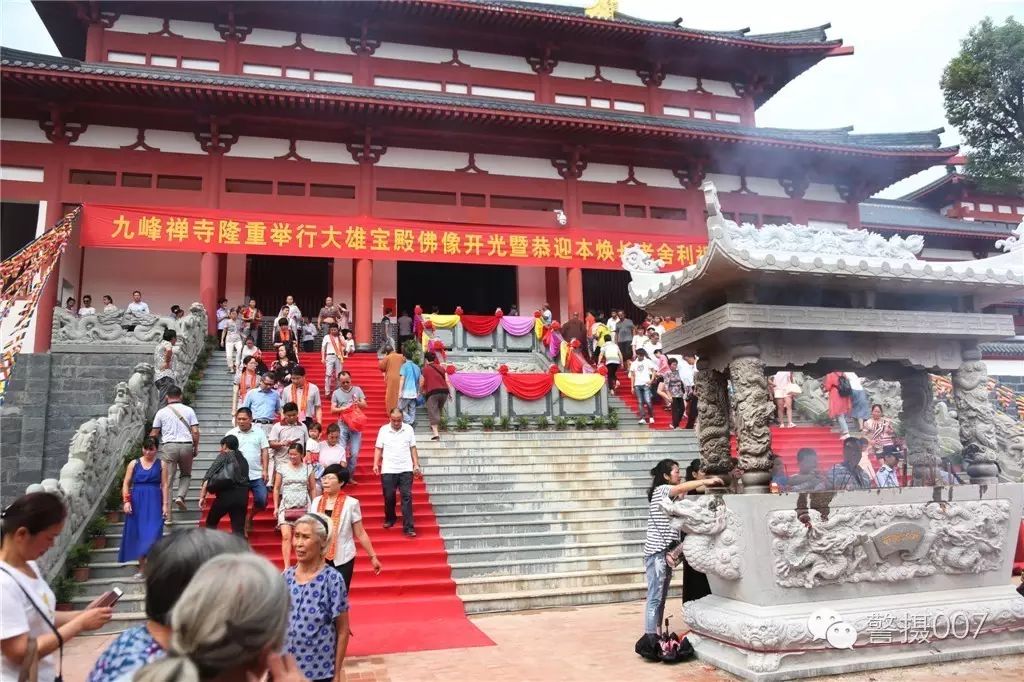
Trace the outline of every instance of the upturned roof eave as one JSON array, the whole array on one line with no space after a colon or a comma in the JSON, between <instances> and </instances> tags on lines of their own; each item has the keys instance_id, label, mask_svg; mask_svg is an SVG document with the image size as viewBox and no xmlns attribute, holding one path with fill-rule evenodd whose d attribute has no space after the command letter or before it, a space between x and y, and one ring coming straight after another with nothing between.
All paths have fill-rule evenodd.
<instances>
[{"instance_id":1,"label":"upturned roof eave","mask_svg":"<svg viewBox=\"0 0 1024 682\"><path fill-rule=\"evenodd\" d=\"M201 92L224 99L237 99L236 95L250 95L301 100L332 100L343 105L368 105L427 112L437 117L456 115L480 115L515 123L535 122L549 128L551 123L569 127L628 132L650 137L674 137L760 145L838 154L888 158L944 158L957 148L890 147L816 142L771 136L771 131L754 128L745 130L715 123L693 124L683 121L669 121L648 115L632 116L599 110L579 109L565 105L512 103L496 99L490 107L481 97L470 102L459 96L405 92L397 90L382 91L366 87L304 84L302 90L291 88L286 80L271 83L241 76L219 75L197 72L176 76L174 72L87 65L94 70L105 69L114 73L88 73L51 65L5 64L2 73L3 79L10 81L20 76L81 85L117 84L145 88L156 88L188 94ZM782 131L791 134L813 135L817 131Z\"/></svg>"}]
</instances>

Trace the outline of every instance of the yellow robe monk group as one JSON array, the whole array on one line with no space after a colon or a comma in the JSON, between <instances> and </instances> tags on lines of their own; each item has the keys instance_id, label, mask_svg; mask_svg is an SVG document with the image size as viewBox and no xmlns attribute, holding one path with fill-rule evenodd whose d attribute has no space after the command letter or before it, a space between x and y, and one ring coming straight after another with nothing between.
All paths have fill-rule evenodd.
<instances>
[{"instance_id":1,"label":"yellow robe monk group","mask_svg":"<svg viewBox=\"0 0 1024 682\"><path fill-rule=\"evenodd\" d=\"M401 388L401 377L400 370L405 359L403 355L394 350L380 360L379 367L385 376L386 391L385 400L386 413L390 414L391 410L398 406Z\"/></svg>"}]
</instances>

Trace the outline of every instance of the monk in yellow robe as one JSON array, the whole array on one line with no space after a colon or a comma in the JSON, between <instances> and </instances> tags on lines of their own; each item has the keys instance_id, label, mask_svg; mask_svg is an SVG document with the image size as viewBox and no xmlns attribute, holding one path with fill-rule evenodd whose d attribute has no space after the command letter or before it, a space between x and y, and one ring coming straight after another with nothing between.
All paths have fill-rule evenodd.
<instances>
[{"instance_id":1,"label":"monk in yellow robe","mask_svg":"<svg viewBox=\"0 0 1024 682\"><path fill-rule=\"evenodd\" d=\"M398 406L401 388L401 377L400 370L405 359L403 355L392 349L379 361L379 367L385 376L386 391L385 402L386 414L390 414L391 410Z\"/></svg>"}]
</instances>

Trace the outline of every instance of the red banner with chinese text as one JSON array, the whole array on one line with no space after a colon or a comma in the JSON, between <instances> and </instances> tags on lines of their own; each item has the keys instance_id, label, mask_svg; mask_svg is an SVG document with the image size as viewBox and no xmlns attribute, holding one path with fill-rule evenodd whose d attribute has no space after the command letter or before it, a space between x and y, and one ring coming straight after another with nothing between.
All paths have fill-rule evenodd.
<instances>
[{"instance_id":1,"label":"red banner with chinese text","mask_svg":"<svg viewBox=\"0 0 1024 682\"><path fill-rule=\"evenodd\" d=\"M388 260L429 260L461 263L621 269L620 253L636 242L653 257L665 261L664 270L675 270L694 263L706 249L704 243L664 236L606 232L586 233L577 230L524 228L317 215L282 215L217 209L120 206L85 204L81 220L81 246L112 248L342 258L366 258Z\"/></svg>"}]
</instances>

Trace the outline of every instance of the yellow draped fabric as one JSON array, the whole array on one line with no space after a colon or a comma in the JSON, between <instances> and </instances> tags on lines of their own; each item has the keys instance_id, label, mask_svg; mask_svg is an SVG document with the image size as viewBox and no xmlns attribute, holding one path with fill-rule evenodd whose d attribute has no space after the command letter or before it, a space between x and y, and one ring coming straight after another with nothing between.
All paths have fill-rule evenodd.
<instances>
[{"instance_id":1,"label":"yellow draped fabric","mask_svg":"<svg viewBox=\"0 0 1024 682\"><path fill-rule=\"evenodd\" d=\"M569 344L563 340L560 345L559 354L560 352L560 362L562 368L566 367L566 363L568 354L570 349Z\"/></svg>"},{"instance_id":2,"label":"yellow draped fabric","mask_svg":"<svg viewBox=\"0 0 1024 682\"><path fill-rule=\"evenodd\" d=\"M554 375L554 384L563 395L575 400L584 400L596 395L607 382L605 377L598 373L586 374L575 374L559 373Z\"/></svg>"},{"instance_id":3,"label":"yellow draped fabric","mask_svg":"<svg viewBox=\"0 0 1024 682\"><path fill-rule=\"evenodd\" d=\"M455 315L429 314L424 316L424 321L430 321L435 329L446 329L453 328L460 322L460 315Z\"/></svg>"},{"instance_id":4,"label":"yellow draped fabric","mask_svg":"<svg viewBox=\"0 0 1024 682\"><path fill-rule=\"evenodd\" d=\"M544 331L544 326L541 318L537 317L539 318L535 318L535 333L538 340L542 339Z\"/></svg>"}]
</instances>

